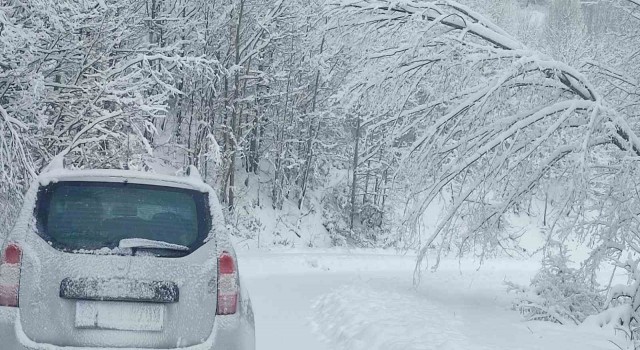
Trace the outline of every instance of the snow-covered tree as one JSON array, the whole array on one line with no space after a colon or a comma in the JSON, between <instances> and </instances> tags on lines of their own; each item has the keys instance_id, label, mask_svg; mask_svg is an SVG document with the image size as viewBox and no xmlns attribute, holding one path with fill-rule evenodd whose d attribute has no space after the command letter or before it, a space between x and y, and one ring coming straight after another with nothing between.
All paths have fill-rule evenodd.
<instances>
[{"instance_id":1,"label":"snow-covered tree","mask_svg":"<svg viewBox=\"0 0 640 350\"><path fill-rule=\"evenodd\" d=\"M587 53L589 46L587 40L587 29L585 24L580 0L552 0L548 12L544 34L546 45L545 49L556 59L573 66L577 66Z\"/></svg>"},{"instance_id":2,"label":"snow-covered tree","mask_svg":"<svg viewBox=\"0 0 640 350\"><path fill-rule=\"evenodd\" d=\"M382 1L337 1L328 13L335 27L349 28L345 44L365 54L354 66L352 78L339 94L343 98L338 106L343 113L356 112L362 117L369 133L385 135L371 144L379 145L385 142L401 154L396 181L410 179L412 190L408 193L406 224L418 228L427 207L440 198L447 198L448 210L434 233L423 241L422 257L434 243L441 247L451 241L460 252L472 251L481 254L509 244L509 238L504 229L503 216L550 176L563 179L568 192L566 207L580 211L588 197L589 181L604 160L608 162L638 154L638 139L622 115L608 105L592 84L579 72L567 65L528 49L492 23L470 9L452 1L428 3L408 2L400 4Z\"/></svg>"}]
</instances>

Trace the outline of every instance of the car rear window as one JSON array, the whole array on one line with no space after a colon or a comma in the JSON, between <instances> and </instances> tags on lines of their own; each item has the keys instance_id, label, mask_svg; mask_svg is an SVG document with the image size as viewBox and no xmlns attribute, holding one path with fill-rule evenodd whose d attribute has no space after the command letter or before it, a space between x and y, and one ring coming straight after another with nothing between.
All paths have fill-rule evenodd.
<instances>
[{"instance_id":1,"label":"car rear window","mask_svg":"<svg viewBox=\"0 0 640 350\"><path fill-rule=\"evenodd\" d=\"M206 238L211 225L207 198L207 194L192 190L169 187L126 183L96 182L57 182L40 189L36 211L39 235L57 248L66 251L99 250L105 248L117 248L120 240L137 238L165 242L188 247L190 252L177 252L181 255L185 255L201 246ZM161 252L160 255L175 255L175 252Z\"/></svg>"}]
</instances>

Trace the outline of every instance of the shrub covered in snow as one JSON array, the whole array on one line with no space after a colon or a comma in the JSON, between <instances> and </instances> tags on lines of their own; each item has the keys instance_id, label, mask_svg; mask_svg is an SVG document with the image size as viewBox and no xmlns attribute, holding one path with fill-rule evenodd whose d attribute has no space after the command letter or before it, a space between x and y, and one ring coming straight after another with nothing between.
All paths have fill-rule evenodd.
<instances>
[{"instance_id":1,"label":"shrub covered in snow","mask_svg":"<svg viewBox=\"0 0 640 350\"><path fill-rule=\"evenodd\" d=\"M600 313L592 316L585 320L586 324L594 325L600 327L611 327L616 330L624 332L627 338L633 342L636 349L640 348L640 258L629 255L626 260L616 262L617 266L627 271L629 280L627 284L622 284L614 285L609 291L607 298L606 309Z\"/></svg>"},{"instance_id":2,"label":"shrub covered in snow","mask_svg":"<svg viewBox=\"0 0 640 350\"><path fill-rule=\"evenodd\" d=\"M599 312L603 304L604 298L581 269L570 267L570 261L567 254L567 247L558 242L552 242L546 253L540 270L532 280L529 287L517 285L507 281L508 289L516 292L517 297L514 303L514 308L524 315L527 320L541 320L564 324L580 324L588 317Z\"/></svg>"},{"instance_id":3,"label":"shrub covered in snow","mask_svg":"<svg viewBox=\"0 0 640 350\"><path fill-rule=\"evenodd\" d=\"M332 246L343 246L347 245L359 247L381 247L386 248L399 246L400 237L397 233L398 229L402 229L402 225L394 220L393 213L389 212L385 213L383 208L370 203L363 204L356 211L352 225L350 219L351 207L349 201L349 193L346 187L336 187L326 192L322 200L323 210L323 225L329 234Z\"/></svg>"}]
</instances>

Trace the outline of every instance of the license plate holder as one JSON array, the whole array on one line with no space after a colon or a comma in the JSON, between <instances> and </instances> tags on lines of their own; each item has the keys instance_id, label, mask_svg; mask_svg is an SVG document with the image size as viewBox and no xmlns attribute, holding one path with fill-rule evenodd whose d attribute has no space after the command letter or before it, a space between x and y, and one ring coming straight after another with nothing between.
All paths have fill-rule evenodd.
<instances>
[{"instance_id":1,"label":"license plate holder","mask_svg":"<svg viewBox=\"0 0 640 350\"><path fill-rule=\"evenodd\" d=\"M130 331L143 331L158 332L162 331L164 322L164 304L144 303L101 301L78 300L76 303L75 327L83 329L100 329Z\"/></svg>"}]
</instances>

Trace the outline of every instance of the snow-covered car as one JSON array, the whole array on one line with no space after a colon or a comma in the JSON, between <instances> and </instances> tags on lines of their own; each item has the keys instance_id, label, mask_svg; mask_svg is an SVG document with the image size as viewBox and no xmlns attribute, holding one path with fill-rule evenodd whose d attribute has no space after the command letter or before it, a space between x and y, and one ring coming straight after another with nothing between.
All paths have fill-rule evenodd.
<instances>
[{"instance_id":1,"label":"snow-covered car","mask_svg":"<svg viewBox=\"0 0 640 350\"><path fill-rule=\"evenodd\" d=\"M213 190L201 180L194 167L188 176L168 176L124 170L51 170L40 175L27 193L17 224L1 247L0 256L0 350L170 349L209 350L253 350L255 346L255 327L251 302L247 293L241 286L236 256L227 236L221 207Z\"/></svg>"}]
</instances>

